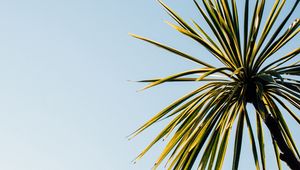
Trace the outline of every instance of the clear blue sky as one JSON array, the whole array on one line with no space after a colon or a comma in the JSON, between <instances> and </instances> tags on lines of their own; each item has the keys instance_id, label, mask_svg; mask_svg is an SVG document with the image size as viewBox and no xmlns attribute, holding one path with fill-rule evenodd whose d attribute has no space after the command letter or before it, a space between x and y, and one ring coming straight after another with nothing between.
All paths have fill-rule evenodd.
<instances>
[{"instance_id":1,"label":"clear blue sky","mask_svg":"<svg viewBox=\"0 0 300 170\"><path fill-rule=\"evenodd\" d=\"M203 58L208 54L193 42L179 35L162 21L170 19L155 0L110 1L103 0L10 0L0 2L0 138L0 169L7 170L146 170L151 168L160 151L160 146L154 148L140 161L134 166L131 162L138 154L151 140L163 125L159 124L131 141L126 140L126 136L132 132L155 113L175 99L194 88L181 84L170 84L137 93L136 90L142 88L143 84L130 82L126 80L137 80L163 76L187 69L194 68L193 64L173 55L132 38L127 34L131 32L146 36L167 43ZM187 19L197 17L192 1L177 1L165 0L169 5L173 7ZM246 135L243 152L241 166L245 170L254 168L248 140ZM224 164L224 169L230 169L231 155L229 150L228 161ZM268 159L270 169L274 169L275 160ZM291 126L295 129L300 127L291 122ZM299 7L295 13L300 13ZM265 147L271 149L271 144Z\"/></svg>"}]
</instances>

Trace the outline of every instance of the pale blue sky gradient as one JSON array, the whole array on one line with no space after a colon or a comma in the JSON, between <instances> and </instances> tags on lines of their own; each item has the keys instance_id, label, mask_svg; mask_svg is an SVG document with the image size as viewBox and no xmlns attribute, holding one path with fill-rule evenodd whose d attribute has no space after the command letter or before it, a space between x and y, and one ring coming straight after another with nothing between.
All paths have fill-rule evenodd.
<instances>
[{"instance_id":1,"label":"pale blue sky gradient","mask_svg":"<svg viewBox=\"0 0 300 170\"><path fill-rule=\"evenodd\" d=\"M155 160L165 143L153 148L144 158L135 165L130 163L164 125L164 121L129 142L126 137L155 113L183 94L195 88L195 85L177 84L164 85L142 92L136 93L144 84L134 83L126 80L137 80L163 76L195 67L196 65L150 45L141 42L129 36L129 32L143 35L179 48L212 63L217 61L206 58L208 54L202 47L188 39L181 36L162 21L166 20L171 21L155 0L112 1L102 0L10 0L0 2L0 135L0 169L7 170L147 170L151 168ZM186 19L194 18L201 23L192 1L177 1L165 0ZM253 161L246 132L241 164L242 169L249 170L254 168ZM228 159L225 163L224 170L230 169L232 153L229 151ZM275 160L268 159L270 169L274 169ZM292 48L299 47L299 43L288 45ZM300 127L291 121L293 129ZM272 150L271 144L265 147ZM294 135L299 142L299 135ZM298 7L295 14L300 12Z\"/></svg>"}]
</instances>

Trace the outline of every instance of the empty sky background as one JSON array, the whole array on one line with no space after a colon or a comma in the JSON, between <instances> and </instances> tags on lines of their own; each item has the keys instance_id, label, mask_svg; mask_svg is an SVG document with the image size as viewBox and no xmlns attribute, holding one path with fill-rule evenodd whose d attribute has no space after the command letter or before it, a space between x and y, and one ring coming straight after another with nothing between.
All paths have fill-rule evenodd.
<instances>
[{"instance_id":1,"label":"empty sky background","mask_svg":"<svg viewBox=\"0 0 300 170\"><path fill-rule=\"evenodd\" d=\"M165 122L160 123L129 142L126 137L154 114L175 99L196 87L195 85L177 84L164 85L142 92L135 92L144 86L127 80L138 80L162 76L197 67L192 63L128 36L129 32L137 33L179 48L212 63L217 61L207 59L208 53L195 43L179 34L162 21L171 20L155 0L108 1L103 0L0 0L0 169L7 170L146 170L151 168L155 160L165 143L161 142L159 146L155 147L141 160L135 166L131 162L138 154L152 139ZM180 0L166 0L166 2L186 19L194 18L202 25L204 20L199 18L192 1ZM246 130L240 165L243 170L255 169L248 141L248 135ZM268 169L276 169L272 152L267 152L268 158ZM230 169L232 156L231 146L224 166L225 170ZM300 127L293 121L289 121L299 146L299 136L294 130ZM290 49L299 47L299 35L294 43L288 44ZM298 16L300 11L298 7L290 22ZM273 151L270 143L266 143L266 149ZM288 8L294 0L288 0ZM268 1L269 10L273 1ZM266 141L271 138L266 132Z\"/></svg>"}]
</instances>

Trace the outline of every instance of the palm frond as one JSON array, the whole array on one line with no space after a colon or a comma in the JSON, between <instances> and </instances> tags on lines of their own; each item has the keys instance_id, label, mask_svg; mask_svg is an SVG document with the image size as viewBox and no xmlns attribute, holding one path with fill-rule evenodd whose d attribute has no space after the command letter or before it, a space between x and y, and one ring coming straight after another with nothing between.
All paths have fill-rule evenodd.
<instances>
[{"instance_id":1,"label":"palm frond","mask_svg":"<svg viewBox=\"0 0 300 170\"><path fill-rule=\"evenodd\" d=\"M274 56L289 42L293 41L299 32L300 20L296 19L286 30L282 29L290 22L292 14L296 11L300 1L295 0L290 10L285 8L286 0L275 0L271 9L267 15L266 5L271 3L267 0L255 0L254 9L248 0L244 0L243 11L238 10L237 0L205 0L193 1L198 11L208 26L207 29L193 20L191 25L177 13L162 1L158 0L159 3L177 24L167 23L181 34L189 38L205 48L212 55L196 57L187 54L179 50L147 38L132 34L132 36L161 48L195 63L199 64L200 67L190 70L180 72L166 77L143 80L138 82L150 83L143 90L168 82L196 82L201 81L198 88L175 101L157 114L130 135L130 139L161 120L169 120L169 122L149 145L138 155L137 160L143 157L158 141L163 140L168 142L156 161L153 169L157 168L165 159L167 169L190 169L196 165L201 169L222 169L231 135L234 138L232 170L238 169L243 141L244 125L248 130L250 143L256 169L267 169L266 142L272 143L278 168L282 170L281 161L285 162L292 169L300 169L300 155L290 129L285 119L289 115L300 125L300 117L286 103L292 105L295 109L300 110L300 61L288 64L299 56L300 47L276 58ZM220 61L221 66L202 61L202 57L213 57ZM255 114L248 114L247 104L252 104L255 109ZM271 133L272 141L266 141L264 137L266 131ZM281 22L278 21L284 10L286 15ZM253 125L256 125L256 134L254 130ZM255 118L256 122L250 122ZM244 16L242 21L240 15ZM234 130L231 128L236 125Z\"/></svg>"}]
</instances>

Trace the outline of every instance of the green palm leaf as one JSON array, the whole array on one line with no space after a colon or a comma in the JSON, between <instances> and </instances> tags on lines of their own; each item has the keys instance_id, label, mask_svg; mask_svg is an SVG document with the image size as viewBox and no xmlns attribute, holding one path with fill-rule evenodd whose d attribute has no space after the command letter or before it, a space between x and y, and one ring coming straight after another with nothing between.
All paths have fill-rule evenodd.
<instances>
[{"instance_id":1,"label":"green palm leaf","mask_svg":"<svg viewBox=\"0 0 300 170\"><path fill-rule=\"evenodd\" d=\"M172 17L177 25L166 22L173 28L205 48L213 57L220 61L223 65L219 66L203 62L201 58L189 55L179 50L152 40L136 35L130 34L134 37L159 47L200 65L200 68L185 71L162 78L157 78L139 81L140 82L149 83L143 90L168 82L202 82L197 89L177 100L158 113L133 133L130 138L134 137L160 120L169 120L169 122L156 137L141 153L136 159L142 158L158 141L163 140L167 141L166 147L162 151L153 168L157 169L163 161L167 160L166 168L171 169L190 169L198 164L198 169L222 169L231 134L234 138L232 170L238 169L243 140L244 126L248 127L248 133L256 169L268 169L265 148L265 133L271 133L273 146L278 168L281 169L282 160L292 169L300 169L300 156L291 132L285 119L287 115L291 117L300 125L300 117L286 103L292 105L295 109L300 110L300 65L299 60L294 61L299 55L300 51L299 47L277 58L279 51L297 36L300 31L300 19L290 20L291 16L296 10L300 1L294 0L291 9L285 8L286 0L275 0L270 11L266 11L266 5L271 2L267 0L256 0L252 10L249 0L244 0L243 12L239 12L236 0L193 0L199 13L204 19L210 30L206 30L195 21L189 24L177 13L163 2L158 0L167 13ZM248 114L247 105L252 104L255 109L255 114ZM282 11L286 11L287 15L279 22ZM251 122L253 115L256 123ZM288 24L290 24L288 29L283 29ZM252 130L255 124L256 133ZM268 16L265 20L263 16ZM234 125L235 130L231 130ZM241 17L243 21L239 22Z\"/></svg>"}]
</instances>

